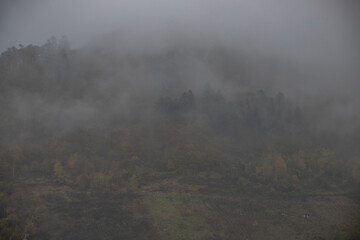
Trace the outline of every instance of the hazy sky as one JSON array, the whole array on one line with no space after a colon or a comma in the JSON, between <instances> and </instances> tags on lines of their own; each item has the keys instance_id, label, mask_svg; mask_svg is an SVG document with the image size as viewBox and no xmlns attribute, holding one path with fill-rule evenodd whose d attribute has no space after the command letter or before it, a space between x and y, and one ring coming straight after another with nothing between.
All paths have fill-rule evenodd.
<instances>
[{"instance_id":1,"label":"hazy sky","mask_svg":"<svg viewBox=\"0 0 360 240\"><path fill-rule=\"evenodd\" d=\"M352 33L356 28L349 20L350 13L346 11L343 1L321 0L191 0L172 1L166 0L41 0L26 1L22 0L2 0L0 24L0 52L9 47L20 44L42 44L52 35L58 36L68 35L72 46L76 47L94 38L110 32L118 31L127 36L127 41L154 47L178 40L193 42L219 43L227 45L239 45L243 44L250 48L279 52L289 55L297 55L298 59L322 57L333 58L346 58L351 55L355 39Z\"/></svg>"},{"instance_id":2,"label":"hazy sky","mask_svg":"<svg viewBox=\"0 0 360 240\"><path fill-rule=\"evenodd\" d=\"M308 67L312 67L326 71L331 75L337 74L341 76L357 70L359 63L360 43L358 23L356 23L359 4L351 0L262 0L185 0L178 1L160 0L34 0L30 1L20 0L2 0L0 7L0 52L11 46L34 44L43 45L49 37L67 35L73 48L77 47L110 34L118 34L121 47L129 49L150 49L155 50L178 44L190 44L202 46L221 44L225 46L238 48L242 50L277 55Z\"/></svg>"},{"instance_id":3,"label":"hazy sky","mask_svg":"<svg viewBox=\"0 0 360 240\"><path fill-rule=\"evenodd\" d=\"M239 48L243 51L257 52L276 55L293 62L328 73L332 77L337 78L345 74L353 79L358 73L360 54L359 21L360 9L357 0L196 0L92 0L0 0L0 52L12 46L33 44L42 45L52 35L59 37L67 35L73 49L87 43L111 34L118 36L117 41L121 42L121 47L127 49L148 49L155 50L178 44L191 44L200 46L217 45ZM354 80L349 80L348 84L352 84Z\"/></svg>"}]
</instances>

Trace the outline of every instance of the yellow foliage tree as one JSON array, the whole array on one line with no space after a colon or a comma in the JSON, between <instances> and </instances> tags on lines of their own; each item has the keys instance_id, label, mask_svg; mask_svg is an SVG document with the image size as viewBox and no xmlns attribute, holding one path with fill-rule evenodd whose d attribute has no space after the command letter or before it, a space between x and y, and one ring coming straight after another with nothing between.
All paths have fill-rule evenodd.
<instances>
[{"instance_id":1,"label":"yellow foliage tree","mask_svg":"<svg viewBox=\"0 0 360 240\"><path fill-rule=\"evenodd\" d=\"M306 165L304 159L299 159L297 163L297 165L298 169L302 171L306 170Z\"/></svg>"},{"instance_id":2,"label":"yellow foliage tree","mask_svg":"<svg viewBox=\"0 0 360 240\"><path fill-rule=\"evenodd\" d=\"M76 153L72 154L71 154L67 161L67 166L72 169L75 168L78 161L78 154Z\"/></svg>"},{"instance_id":3,"label":"yellow foliage tree","mask_svg":"<svg viewBox=\"0 0 360 240\"><path fill-rule=\"evenodd\" d=\"M138 187L138 182L137 178L135 174L133 174L130 179L129 182L129 187L134 190L136 190Z\"/></svg>"},{"instance_id":4,"label":"yellow foliage tree","mask_svg":"<svg viewBox=\"0 0 360 240\"><path fill-rule=\"evenodd\" d=\"M269 179L273 177L274 168L273 167L270 163L266 162L262 164L260 168L259 166L256 170L256 172L257 174L262 176L266 178L267 179Z\"/></svg>"},{"instance_id":5,"label":"yellow foliage tree","mask_svg":"<svg viewBox=\"0 0 360 240\"><path fill-rule=\"evenodd\" d=\"M280 177L281 178L287 177L288 173L287 172L287 165L284 159L281 154L276 154L275 157L275 173L278 178Z\"/></svg>"},{"instance_id":6,"label":"yellow foliage tree","mask_svg":"<svg viewBox=\"0 0 360 240\"><path fill-rule=\"evenodd\" d=\"M58 160L57 160L54 165L54 174L57 180L58 181L63 182L67 179L66 172L64 170L63 164Z\"/></svg>"},{"instance_id":7,"label":"yellow foliage tree","mask_svg":"<svg viewBox=\"0 0 360 240\"><path fill-rule=\"evenodd\" d=\"M139 160L139 157L135 155L134 155L128 160L135 163L136 162Z\"/></svg>"}]
</instances>

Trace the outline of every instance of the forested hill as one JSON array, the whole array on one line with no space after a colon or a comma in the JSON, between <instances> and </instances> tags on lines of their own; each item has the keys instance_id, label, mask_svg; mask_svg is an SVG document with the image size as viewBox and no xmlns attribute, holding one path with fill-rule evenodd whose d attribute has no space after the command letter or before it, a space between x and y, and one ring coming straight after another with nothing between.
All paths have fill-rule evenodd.
<instances>
[{"instance_id":1,"label":"forested hill","mask_svg":"<svg viewBox=\"0 0 360 240\"><path fill-rule=\"evenodd\" d=\"M244 55L221 47L210 49L185 49L177 48L155 53L131 54L108 48L94 48L70 49L67 39L50 38L43 46L13 47L2 53L0 59L0 130L1 134L0 163L0 235L8 239L19 239L26 228L31 239L102 239L101 225L106 231L107 240L120 236L124 239L180 239L187 236L191 239L236 239L240 236L259 236L255 226L261 224L264 237L268 228L266 216L279 216L279 222L287 223L289 237L297 232L300 240L309 236L326 236L331 229L336 237L360 236L357 215L350 219L342 219L338 229L332 229L333 222L318 226L322 230L306 229L306 234L298 233L297 222L303 219L282 214L280 209L267 210L263 222L260 213L264 203L255 199L244 199L257 194L263 197L286 196L290 199L301 199L319 192L357 201L357 192L360 181L359 151L356 145L360 140L360 134L356 131L346 136L331 132L314 130L318 117L309 115L317 105L309 111L299 104L294 98L267 86L261 87L264 78L275 79L272 67L257 66ZM245 201L253 213L230 214L231 209L242 209ZM328 218L324 212L318 211L310 222ZM228 222L243 222L245 229L239 230ZM188 212L183 214L186 208L197 209L198 215ZM309 201L307 207L314 208L314 203ZM166 223L168 218L180 221ZM251 224L244 220L245 216L251 219ZM236 200L244 197L238 206ZM299 215L295 207L290 210ZM280 236L273 232L274 239ZM174 215L167 216L167 211Z\"/></svg>"}]
</instances>

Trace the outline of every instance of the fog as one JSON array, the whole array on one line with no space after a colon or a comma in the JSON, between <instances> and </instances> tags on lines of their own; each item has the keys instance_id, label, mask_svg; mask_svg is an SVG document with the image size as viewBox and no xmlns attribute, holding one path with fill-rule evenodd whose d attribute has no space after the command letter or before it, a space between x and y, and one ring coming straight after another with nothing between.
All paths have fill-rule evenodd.
<instances>
[{"instance_id":1,"label":"fog","mask_svg":"<svg viewBox=\"0 0 360 240\"><path fill-rule=\"evenodd\" d=\"M308 0L296 1L271 0L239 1L206 1L202 0L190 1L167 1L163 0L141 1L117 1L113 0L97 1L76 0L26 1L2 1L0 24L0 51L5 51L8 47L32 44L41 45L51 36L68 35L72 49L84 48L94 46L115 50L123 54L139 55L164 52L176 48L189 53L197 49L209 49L220 46L240 54L248 66L252 68L250 84L260 89L265 89L271 92L281 91L305 106L313 106L315 101L320 104L333 103L322 113L327 121L334 119L334 122L318 125L335 127L341 120L335 118L341 118L346 122L351 118L358 118L360 99L357 93L359 86L359 72L358 67L360 62L359 31L356 23L359 6L355 1L312 1ZM224 83L211 74L201 62L193 59L199 63L191 70L185 70L197 78L187 87L191 87L208 84L197 81L200 79L213 79L212 84L215 88L222 89ZM343 128L352 128L346 123ZM320 112L315 108L314 113ZM228 87L233 90L234 85Z\"/></svg>"},{"instance_id":2,"label":"fog","mask_svg":"<svg viewBox=\"0 0 360 240\"><path fill-rule=\"evenodd\" d=\"M347 10L347 1L313 1L305 0L299 1L265 0L245 1L206 1L202 0L190 1L166 1L162 0L142 1L123 1L105 0L100 3L94 0L88 1L81 0L49 1L36 0L31 2L18 0L3 4L1 17L1 50L19 44L41 44L50 36L68 35L72 44L75 48L112 33L120 35L119 41L128 48L134 45L131 50L140 48L153 51L157 49L179 44L191 44L201 46L220 44L233 47L279 55L312 65L316 63L325 67L353 65L359 49L354 32L358 31Z\"/></svg>"},{"instance_id":3,"label":"fog","mask_svg":"<svg viewBox=\"0 0 360 240\"><path fill-rule=\"evenodd\" d=\"M42 239L295 239L358 239L360 235L360 161L360 94L360 5L357 0L189 0L178 1L157 0L0 0L0 223L0 239Z\"/></svg>"}]
</instances>

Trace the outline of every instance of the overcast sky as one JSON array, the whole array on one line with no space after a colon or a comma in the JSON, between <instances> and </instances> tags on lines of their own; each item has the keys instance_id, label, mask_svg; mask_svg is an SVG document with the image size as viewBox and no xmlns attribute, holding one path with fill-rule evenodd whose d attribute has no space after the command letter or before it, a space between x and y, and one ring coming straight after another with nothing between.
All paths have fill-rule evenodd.
<instances>
[{"instance_id":1,"label":"overcast sky","mask_svg":"<svg viewBox=\"0 0 360 240\"><path fill-rule=\"evenodd\" d=\"M348 57L352 49L355 39L351 32L356 29L349 19L350 13L345 8L345 4L340 1L324 0L227 0L220 1L212 0L183 0L179 1L159 0L43 0L2 0L0 24L0 52L9 47L20 44L42 44L51 36L68 35L73 48L83 44L96 37L116 31L131 36L131 41L137 41L142 44L165 42L180 38L186 40L234 45L245 43L250 47L267 51L281 51L285 54L296 55L300 58L313 58L317 55L332 57Z\"/></svg>"},{"instance_id":2,"label":"overcast sky","mask_svg":"<svg viewBox=\"0 0 360 240\"><path fill-rule=\"evenodd\" d=\"M358 68L360 51L359 24L359 5L356 0L198 0L100 0L1 0L0 13L0 52L12 46L33 44L42 45L52 35L59 37L67 34L72 48L76 48L107 35L114 34L121 35L122 47L132 49L160 49L173 44L187 43L203 46L220 44L225 46L239 48L243 50L277 55L289 60L327 71L332 75L337 74L341 75L345 72L353 77Z\"/></svg>"}]
</instances>

